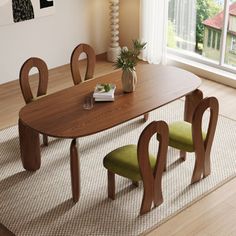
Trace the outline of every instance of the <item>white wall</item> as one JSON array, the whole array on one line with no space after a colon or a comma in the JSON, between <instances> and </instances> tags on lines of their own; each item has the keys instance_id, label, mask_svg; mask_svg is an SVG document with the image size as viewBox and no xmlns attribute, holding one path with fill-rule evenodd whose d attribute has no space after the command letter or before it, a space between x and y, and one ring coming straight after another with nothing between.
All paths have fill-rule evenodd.
<instances>
[{"instance_id":1,"label":"white wall","mask_svg":"<svg viewBox=\"0 0 236 236\"><path fill-rule=\"evenodd\" d=\"M139 37L139 24L140 0L120 0L120 45L123 46L128 46L128 47L132 46L132 40L134 39L138 39Z\"/></svg>"},{"instance_id":2,"label":"white wall","mask_svg":"<svg viewBox=\"0 0 236 236\"><path fill-rule=\"evenodd\" d=\"M109 2L106 0L55 0L55 14L50 16L4 26L0 26L0 84L10 81L18 79L20 67L27 58L34 56L42 58L47 64L49 68L55 67L69 63L71 53L76 45L83 42L91 44L94 48L97 54L106 52L109 38Z\"/></svg>"}]
</instances>

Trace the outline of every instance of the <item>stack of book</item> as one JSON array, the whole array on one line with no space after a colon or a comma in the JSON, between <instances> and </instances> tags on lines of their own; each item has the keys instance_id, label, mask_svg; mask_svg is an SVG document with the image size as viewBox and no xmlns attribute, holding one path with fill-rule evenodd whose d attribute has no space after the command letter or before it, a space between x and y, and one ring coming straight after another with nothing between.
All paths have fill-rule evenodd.
<instances>
[{"instance_id":1,"label":"stack of book","mask_svg":"<svg viewBox=\"0 0 236 236\"><path fill-rule=\"evenodd\" d=\"M94 91L93 96L96 102L97 101L114 101L114 94L116 87L114 84L97 84Z\"/></svg>"}]
</instances>

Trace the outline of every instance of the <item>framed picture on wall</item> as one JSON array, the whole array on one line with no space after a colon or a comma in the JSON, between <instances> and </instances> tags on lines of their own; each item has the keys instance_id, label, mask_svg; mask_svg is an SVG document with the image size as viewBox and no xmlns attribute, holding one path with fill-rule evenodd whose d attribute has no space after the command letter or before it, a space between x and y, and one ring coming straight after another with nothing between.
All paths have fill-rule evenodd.
<instances>
[{"instance_id":1,"label":"framed picture on wall","mask_svg":"<svg viewBox=\"0 0 236 236\"><path fill-rule=\"evenodd\" d=\"M0 25L4 25L14 23L23 22L21 21L31 20L36 18L45 16L53 14L55 10L54 0L0 0Z\"/></svg>"}]
</instances>

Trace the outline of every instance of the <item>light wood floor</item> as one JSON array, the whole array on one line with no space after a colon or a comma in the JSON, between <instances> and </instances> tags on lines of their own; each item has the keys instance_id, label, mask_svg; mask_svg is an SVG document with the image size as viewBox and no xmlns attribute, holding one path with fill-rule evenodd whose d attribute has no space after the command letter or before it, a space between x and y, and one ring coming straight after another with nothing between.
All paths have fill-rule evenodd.
<instances>
[{"instance_id":1,"label":"light wood floor","mask_svg":"<svg viewBox=\"0 0 236 236\"><path fill-rule=\"evenodd\" d=\"M236 178L235 178L193 205L177 215L148 234L150 236L158 235L159 236L169 236L174 235L185 236L228 236L232 236L236 235ZM16 124L18 119L18 113L21 107L24 106L24 102L21 93L18 80L0 85L0 129ZM205 96L215 96L219 99L220 107L220 114L236 120L236 90L232 88L204 79L200 88L204 93ZM73 86L69 65L50 70L49 77L49 85L48 92L52 93L67 87ZM95 77L109 72L113 70L112 64L105 62L104 58L100 57L97 61L96 66ZM32 76L32 80L31 84L35 92L37 84L37 76ZM81 62L82 66L85 67L85 63ZM236 152L236 145L235 147L235 154Z\"/></svg>"}]
</instances>

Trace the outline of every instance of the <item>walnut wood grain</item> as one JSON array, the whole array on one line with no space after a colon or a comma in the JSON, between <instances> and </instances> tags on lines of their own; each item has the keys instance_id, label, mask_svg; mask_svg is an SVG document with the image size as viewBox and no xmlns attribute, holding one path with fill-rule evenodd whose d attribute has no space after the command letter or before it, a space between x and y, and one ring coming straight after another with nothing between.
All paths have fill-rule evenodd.
<instances>
[{"instance_id":1,"label":"walnut wood grain","mask_svg":"<svg viewBox=\"0 0 236 236\"><path fill-rule=\"evenodd\" d=\"M79 84L47 96L28 104L20 110L19 115L22 125L36 134L41 133L50 136L73 139L96 133L107 129L149 112L181 97L197 89L201 82L199 78L191 73L174 67L140 64L136 69L138 77L138 82L135 93L124 94L122 91L121 80L121 71L117 71ZM112 83L116 84L117 88L114 102L107 102L95 103L93 110L83 110L84 97L90 96L97 83ZM75 144L72 141L71 148L71 167L73 200L76 202L79 197L79 168L74 168L72 162L77 164L78 155ZM32 164L31 159L34 154L33 149L38 153L38 146L31 145L29 153L21 151L22 161ZM31 131L24 133L28 136L21 143L25 143L29 139ZM20 134L21 138L24 139L24 135ZM20 148L24 149L24 145ZM159 201L155 200L156 204ZM36 157L40 159L39 155Z\"/></svg>"},{"instance_id":2,"label":"walnut wood grain","mask_svg":"<svg viewBox=\"0 0 236 236\"><path fill-rule=\"evenodd\" d=\"M203 94L201 90L198 89L188 94L185 98L184 118L185 121L192 123L193 115L196 108L200 102L203 98ZM184 162L186 159L186 152L181 150L180 153L180 157Z\"/></svg>"},{"instance_id":3,"label":"walnut wood grain","mask_svg":"<svg viewBox=\"0 0 236 236\"><path fill-rule=\"evenodd\" d=\"M201 90L197 89L196 90L190 93L186 96L185 102L184 119L186 121L192 123L193 116L196 108L203 98L203 94Z\"/></svg>"},{"instance_id":4,"label":"walnut wood grain","mask_svg":"<svg viewBox=\"0 0 236 236\"><path fill-rule=\"evenodd\" d=\"M41 96L46 94L47 90L48 82L48 69L46 64L42 59L34 57L32 57L25 61L21 68L19 77L20 85L23 96L26 103L31 103L34 97L31 90L29 82L29 74L31 69L33 68L37 68L39 72L39 82L38 86L37 97Z\"/></svg>"},{"instance_id":5,"label":"walnut wood grain","mask_svg":"<svg viewBox=\"0 0 236 236\"><path fill-rule=\"evenodd\" d=\"M162 188L161 184L162 180L162 175L164 171L166 160L168 146L169 134L168 129L168 125L163 121L154 121L147 126L143 131L140 136L138 143L138 151L137 149L138 157L139 167L142 178L144 188L144 192L140 212L141 215L146 213L151 210L152 202L154 202L154 206L159 206L163 201ZM155 167L154 171L152 170L149 159L149 143L152 136L157 133L158 133L160 137L159 149L158 150Z\"/></svg>"},{"instance_id":6,"label":"walnut wood grain","mask_svg":"<svg viewBox=\"0 0 236 236\"><path fill-rule=\"evenodd\" d=\"M90 45L86 44L79 44L73 51L71 56L71 60L70 63L72 76L74 84L76 85L80 83L89 79L93 78L94 74L95 65L96 61L96 57L95 53L93 49ZM87 65L85 74L84 78L82 78L80 70L80 64L79 59L82 53L85 53L87 57Z\"/></svg>"},{"instance_id":7,"label":"walnut wood grain","mask_svg":"<svg viewBox=\"0 0 236 236\"><path fill-rule=\"evenodd\" d=\"M32 91L30 87L29 80L29 74L32 68L37 68L39 73L39 81L37 94L35 97L39 97L46 94L48 85L48 68L46 64L42 59L34 57L32 57L25 61L21 68L19 78L21 91L26 104L27 104L33 101L34 97ZM43 135L43 142L45 146L48 146L48 137L45 135Z\"/></svg>"},{"instance_id":8,"label":"walnut wood grain","mask_svg":"<svg viewBox=\"0 0 236 236\"><path fill-rule=\"evenodd\" d=\"M78 153L76 139L73 139L71 143L70 150L70 164L71 174L71 178L72 194L73 200L75 203L78 202L80 195L80 166L79 155Z\"/></svg>"},{"instance_id":9,"label":"walnut wood grain","mask_svg":"<svg viewBox=\"0 0 236 236\"><path fill-rule=\"evenodd\" d=\"M202 100L196 108L193 115L192 126L192 132L193 142L195 153L195 164L191 182L192 183L198 182L202 178L200 177L205 177L209 175L211 171L210 164L210 154L213 141L215 133L218 117L219 109L219 104L217 98L213 97L209 97ZM202 120L204 112L209 108L210 110L210 115L209 122L206 139L207 140L203 141L202 132Z\"/></svg>"},{"instance_id":10,"label":"walnut wood grain","mask_svg":"<svg viewBox=\"0 0 236 236\"><path fill-rule=\"evenodd\" d=\"M126 94L122 93L121 78L121 71L116 71L112 73L99 77L47 96L36 101L32 104L28 104L20 110L19 116L24 124L41 133L51 136L65 138L74 138L81 137L99 132L125 122L129 120L142 115L184 96L197 89L201 82L199 78L192 73L173 67L144 64L140 64L136 69L138 78L138 81L135 92ZM117 88L114 102L105 102L95 103L93 110L84 110L83 107L84 98L92 93L97 83L112 83L116 84Z\"/></svg>"},{"instance_id":11,"label":"walnut wood grain","mask_svg":"<svg viewBox=\"0 0 236 236\"><path fill-rule=\"evenodd\" d=\"M35 171L39 169L41 164L40 142L39 141L39 133L35 131L27 126L24 125L20 119L19 119L18 123L19 133L20 148L21 154L21 158L23 166L26 170L33 171Z\"/></svg>"}]
</instances>

